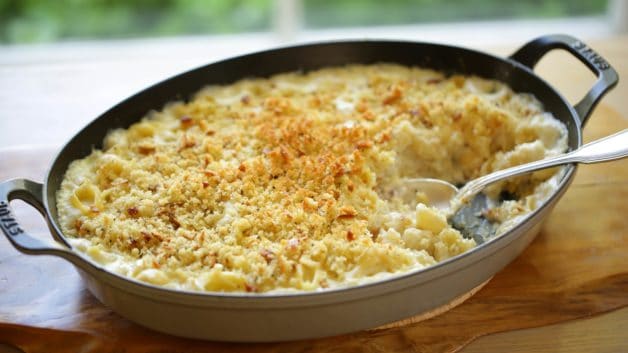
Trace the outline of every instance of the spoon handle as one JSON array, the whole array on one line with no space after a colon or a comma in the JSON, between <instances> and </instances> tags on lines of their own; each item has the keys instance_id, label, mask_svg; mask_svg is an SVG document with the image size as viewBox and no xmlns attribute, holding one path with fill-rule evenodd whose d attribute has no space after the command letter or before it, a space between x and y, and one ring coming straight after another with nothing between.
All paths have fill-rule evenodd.
<instances>
[{"instance_id":1,"label":"spoon handle","mask_svg":"<svg viewBox=\"0 0 628 353\"><path fill-rule=\"evenodd\" d=\"M579 148L567 154L573 156L573 161L587 164L608 161L623 158L628 156L628 129L621 130L622 131L586 144Z\"/></svg>"},{"instance_id":2,"label":"spoon handle","mask_svg":"<svg viewBox=\"0 0 628 353\"><path fill-rule=\"evenodd\" d=\"M595 163L613 160L623 158L628 156L628 128L619 132L601 139L586 144L571 152L553 157L497 171L476 179L466 184L456 196L457 201L465 203L478 193L482 191L486 186L493 183L510 177L560 165L572 163Z\"/></svg>"}]
</instances>

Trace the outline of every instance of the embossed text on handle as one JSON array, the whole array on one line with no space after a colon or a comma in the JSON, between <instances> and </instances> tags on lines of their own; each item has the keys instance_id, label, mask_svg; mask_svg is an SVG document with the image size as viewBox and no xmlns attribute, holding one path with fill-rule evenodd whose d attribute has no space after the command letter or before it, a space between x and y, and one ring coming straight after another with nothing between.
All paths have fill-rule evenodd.
<instances>
[{"instance_id":1,"label":"embossed text on handle","mask_svg":"<svg viewBox=\"0 0 628 353\"><path fill-rule=\"evenodd\" d=\"M23 231L20 227L15 219L12 215L10 211L8 203L4 201L0 201L0 226L4 232L12 236L15 236L19 234L23 233Z\"/></svg>"},{"instance_id":2,"label":"embossed text on handle","mask_svg":"<svg viewBox=\"0 0 628 353\"><path fill-rule=\"evenodd\" d=\"M572 48L573 48L583 55L585 58L599 69L604 70L608 69L611 66L603 58L592 49L582 42L581 41L577 41L572 44Z\"/></svg>"}]
</instances>

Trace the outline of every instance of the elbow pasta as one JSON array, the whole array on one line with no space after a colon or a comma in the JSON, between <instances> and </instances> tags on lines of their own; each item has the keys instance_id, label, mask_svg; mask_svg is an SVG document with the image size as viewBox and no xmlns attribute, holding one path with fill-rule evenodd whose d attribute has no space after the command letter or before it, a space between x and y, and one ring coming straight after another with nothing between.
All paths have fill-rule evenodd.
<instances>
[{"instance_id":1,"label":"elbow pasta","mask_svg":"<svg viewBox=\"0 0 628 353\"><path fill-rule=\"evenodd\" d=\"M100 206L102 208L102 201L100 195L100 191L98 187L88 182L85 182L75 189L70 201L72 206L77 209L80 210L83 215L89 215L90 213L97 212Z\"/></svg>"},{"instance_id":2,"label":"elbow pasta","mask_svg":"<svg viewBox=\"0 0 628 353\"><path fill-rule=\"evenodd\" d=\"M111 131L102 143L104 148L70 164L56 198L60 224L72 245L108 270L157 286L196 291L276 292L321 290L355 285L421 269L467 251L477 245L448 224L444 214L429 205L426 195L417 193L417 207L379 195L389 185L395 185L400 178L429 177L460 183L499 169L560 153L566 149L566 130L533 96L514 92L502 83L471 76L446 76L436 71L386 64L328 68L306 73L287 73L264 79L248 79L224 86L207 86L188 102L174 102L148 115L128 128ZM554 190L558 176L553 169L494 185L487 193L494 197L504 190L517 196L490 211L501 232L515 224L520 217L532 211Z\"/></svg>"}]
</instances>

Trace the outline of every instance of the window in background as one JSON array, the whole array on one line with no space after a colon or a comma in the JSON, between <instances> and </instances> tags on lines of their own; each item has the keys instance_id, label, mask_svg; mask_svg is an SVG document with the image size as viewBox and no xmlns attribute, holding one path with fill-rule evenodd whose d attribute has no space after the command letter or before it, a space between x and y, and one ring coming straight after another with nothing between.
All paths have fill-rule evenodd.
<instances>
[{"instance_id":1,"label":"window in background","mask_svg":"<svg viewBox=\"0 0 628 353\"><path fill-rule=\"evenodd\" d=\"M156 37L209 34L230 34L273 31L279 38L287 41L295 39L305 30L374 26L386 26L517 19L544 19L605 16L610 0L521 0L515 1L493 0L255 0L12 0L0 0L0 44L51 42L71 40Z\"/></svg>"}]
</instances>

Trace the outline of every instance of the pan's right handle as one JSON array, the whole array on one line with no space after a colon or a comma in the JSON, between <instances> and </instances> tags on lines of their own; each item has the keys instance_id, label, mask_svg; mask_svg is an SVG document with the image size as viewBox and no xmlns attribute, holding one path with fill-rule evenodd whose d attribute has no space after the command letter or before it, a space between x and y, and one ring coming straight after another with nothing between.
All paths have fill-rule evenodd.
<instances>
[{"instance_id":1,"label":"pan's right handle","mask_svg":"<svg viewBox=\"0 0 628 353\"><path fill-rule=\"evenodd\" d=\"M579 117L581 127L585 124L596 105L603 96L618 83L618 77L617 73L606 60L581 41L571 36L558 34L544 36L537 38L526 44L509 57L514 60L532 69L541 58L549 51L553 49L563 49L572 54L582 62L592 71L597 75L597 81L591 89L580 102L577 103L574 107Z\"/></svg>"},{"instance_id":2,"label":"pan's right handle","mask_svg":"<svg viewBox=\"0 0 628 353\"><path fill-rule=\"evenodd\" d=\"M19 224L11 209L9 202L15 199L23 200L38 210L44 217L46 213L43 201L43 191L42 184L25 179L12 179L7 181L0 183L0 229L15 248L21 252L34 255L53 255L62 257L77 265L85 266L89 266L89 263L76 254L71 251L64 245L52 239L43 240L35 237L27 233Z\"/></svg>"}]
</instances>

